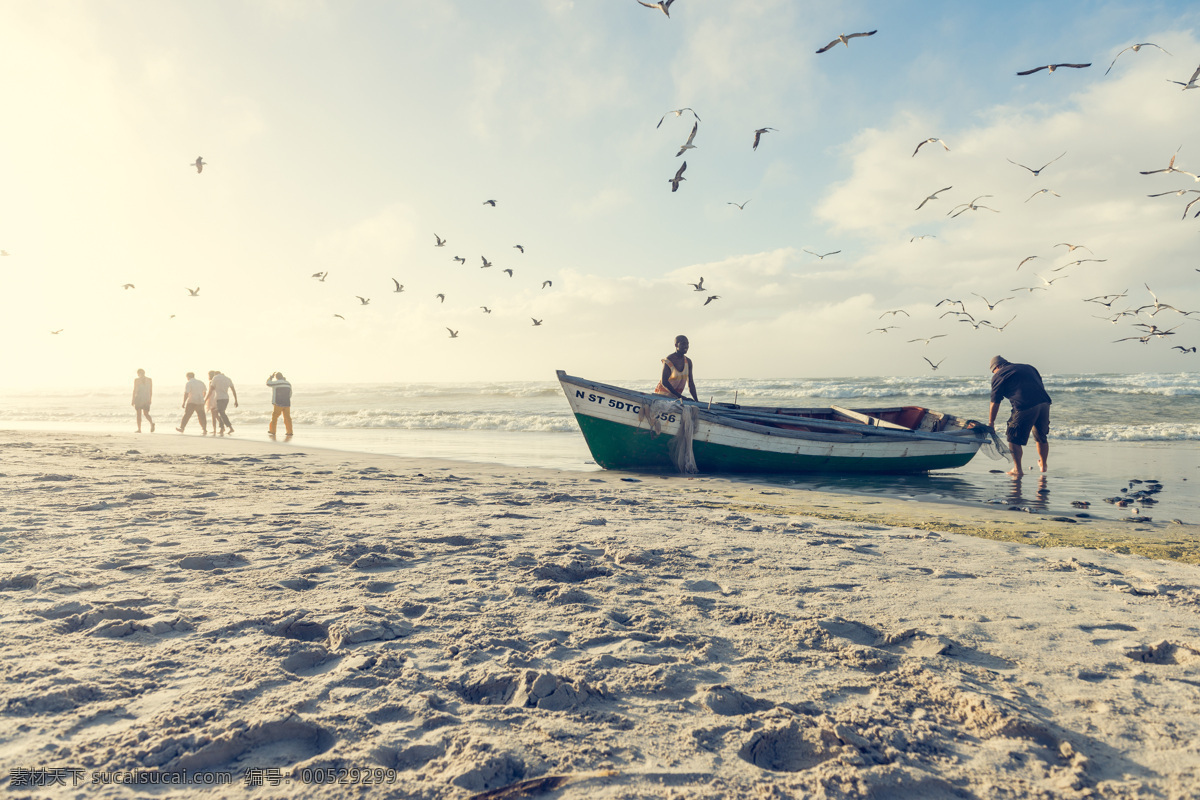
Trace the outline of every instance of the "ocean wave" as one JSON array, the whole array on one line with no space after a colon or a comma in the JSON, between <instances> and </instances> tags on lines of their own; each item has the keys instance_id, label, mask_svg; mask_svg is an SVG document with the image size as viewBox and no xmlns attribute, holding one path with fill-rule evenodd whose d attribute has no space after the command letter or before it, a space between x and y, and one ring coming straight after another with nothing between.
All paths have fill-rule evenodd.
<instances>
[{"instance_id":1,"label":"ocean wave","mask_svg":"<svg viewBox=\"0 0 1200 800\"><path fill-rule=\"evenodd\" d=\"M1143 441L1193 441L1200 440L1200 424L1183 424L1159 423L1157 424L1135 425L1103 424L1053 425L1051 432L1052 438L1065 440L1130 442Z\"/></svg>"},{"instance_id":2,"label":"ocean wave","mask_svg":"<svg viewBox=\"0 0 1200 800\"><path fill-rule=\"evenodd\" d=\"M573 416L566 411L559 413L469 412L439 411L406 411L382 409L369 409L349 412L307 412L299 418L316 426L335 428L392 428L414 430L485 430L519 432L563 432L576 430L577 426Z\"/></svg>"}]
</instances>

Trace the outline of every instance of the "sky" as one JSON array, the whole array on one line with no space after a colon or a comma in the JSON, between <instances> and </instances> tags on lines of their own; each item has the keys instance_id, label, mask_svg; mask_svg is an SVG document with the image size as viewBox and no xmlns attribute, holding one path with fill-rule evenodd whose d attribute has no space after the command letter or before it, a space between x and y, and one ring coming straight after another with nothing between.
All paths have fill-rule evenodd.
<instances>
[{"instance_id":1,"label":"sky","mask_svg":"<svg viewBox=\"0 0 1200 800\"><path fill-rule=\"evenodd\" d=\"M0 388L124 385L140 366L162 385L217 368L246 385L283 370L294 383L552 380L556 369L600 380L656 376L676 334L689 336L696 377L775 379L883 375L982 375L995 353L1050 373L1195 372L1200 355L1171 348L1200 345L1200 313L1106 317L1158 301L1185 311L1200 308L1200 202L1181 218L1200 183L1184 173L1138 174L1169 165L1200 175L1200 90L1181 89L1200 64L1200 7L1187 2L925 3L675 0L668 16L630 0L516 0L454 3L291 0L0 1L0 334L6 342ZM1089 68L1015 74L1039 65L1089 62ZM1175 331L1145 342L1116 340L1146 334L1136 323ZM841 33L876 32L815 53ZM1125 292L1109 308L1084 299ZM953 307L997 327L942 314ZM696 123L695 148L676 156ZM677 192L668 181L688 163Z\"/></svg>"}]
</instances>

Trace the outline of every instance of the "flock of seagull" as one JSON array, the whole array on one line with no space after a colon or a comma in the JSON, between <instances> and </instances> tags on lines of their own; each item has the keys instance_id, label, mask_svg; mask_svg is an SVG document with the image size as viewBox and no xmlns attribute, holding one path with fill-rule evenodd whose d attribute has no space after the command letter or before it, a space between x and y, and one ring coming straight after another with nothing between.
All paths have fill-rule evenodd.
<instances>
[{"instance_id":1,"label":"flock of seagull","mask_svg":"<svg viewBox=\"0 0 1200 800\"><path fill-rule=\"evenodd\" d=\"M326 269L312 274L311 278L323 284L330 274ZM208 163L198 156L195 161L189 164L200 174ZM405 286L394 277L390 279L394 286L392 293L396 294L405 292ZM434 232L435 242L433 246L438 248L446 246L447 240ZM369 306L372 298L361 295L354 295L361 306ZM184 287L189 297L195 298L200 296L200 287L192 288ZM496 265L485 256L481 256L481 269L491 268ZM455 329L445 326L450 338L459 338L460 329ZM541 327L545 319L531 317L532 327ZM544 290L553 286L553 280L543 280L540 287ZM444 305L446 293L435 293L434 298ZM515 274L512 267L499 270L510 278ZM466 265L466 258L454 255L452 261ZM496 200L490 199L483 201L484 206L496 207ZM512 247L524 255L525 246L517 243ZM137 288L131 283L126 283L121 285L124 290L131 290ZM483 313L490 314L494 311L488 306L479 306ZM331 317L346 321L346 316L335 312ZM62 334L63 328L49 332L54 335ZM10 255L5 251L0 251L0 256ZM173 313L169 318L175 318Z\"/></svg>"},{"instance_id":2,"label":"flock of seagull","mask_svg":"<svg viewBox=\"0 0 1200 800\"><path fill-rule=\"evenodd\" d=\"M405 285L396 278L391 277L394 287L391 293L398 294L406 291ZM433 248L444 248L449 241L435 232ZM480 269L489 269L496 265L485 255L481 255ZM329 275L329 271L320 271L312 274L311 278L323 283ZM456 339L460 337L461 327L457 329L445 326L449 338ZM367 306L372 302L370 297L355 295L361 306ZM464 266L467 262L466 258L454 254L450 260ZM440 305L445 303L446 295L443 291L433 295ZM541 282L541 290L553 287L553 281L548 279ZM545 319L531 318L532 327L541 327ZM514 268L505 268L500 271L510 278L514 276ZM493 313L493 307L485 305L478 308L485 314ZM523 255L525 251L525 245L516 244L511 247ZM496 208L496 199L484 200L483 205ZM341 314L336 313L332 316L345 321L346 317Z\"/></svg>"},{"instance_id":3,"label":"flock of seagull","mask_svg":"<svg viewBox=\"0 0 1200 800\"><path fill-rule=\"evenodd\" d=\"M984 318L983 313L991 314L1001 303L1017 300L1017 294L992 301L973 291L987 309L971 314L963 300L944 298L933 305L934 310L947 303L950 307L939 318L951 317L976 329L987 328L1001 333L1018 317L1014 313L1003 325ZM1200 315L1200 311L1185 311L1160 301L1145 284L1153 302L1129 308L1101 318L1115 324L1126 318L1138 319L1145 311L1151 318L1163 311L1176 313L1186 319ZM1144 344L1176 334L1177 326L1164 328L1139 320L1133 324L1137 334L1120 338L1114 342L1136 341ZM689 112L694 118L690 134L677 153L677 158L695 147L700 118L692 108L684 107L666 112L659 120L657 128L670 116L678 118ZM986 211L1000 214L999 209L979 202L994 196L986 193L953 207L945 215L955 219L969 212ZM1012 293L1048 291L1068 274L1049 277L1035 272L1036 284L1011 288ZM840 44L848 48L852 39L875 36L878 30L841 34L815 52L826 53ZM1048 64L1017 72L1017 76L1027 76L1043 71L1052 73L1059 69L1086 69L1091 63L1063 63ZM1152 194L1148 197L1197 195L1184 206L1183 219L1200 201L1200 189L1183 188ZM1170 56L1166 49L1149 41L1126 46L1116 54L1105 73L1109 73L1123 54L1140 52L1143 48L1155 48ZM1185 175L1200 183L1200 175L1175 167L1176 151L1164 168L1140 172L1145 176L1160 173ZM1035 178L1068 154L1064 152L1035 168L1007 158L1010 163L1029 172ZM1075 258L1050 269L1048 273L1056 273L1091 262L1105 262L1107 258ZM950 152L950 147L941 137L928 137L917 144L911 155L914 159L925 145L941 145L944 152ZM1114 301L1129 296L1127 291L1083 300L1111 307ZM945 186L924 197L914 209L918 212L954 186ZM1200 65L1187 81L1169 81L1182 86L1184 90L1200 88ZM672 192L678 191L687 167L686 160L669 180ZM659 9L669 17L669 7L674 0L652 3L636 0L643 6ZM763 135L776 129L762 126L754 131L752 149L757 150ZM1040 188L1024 199L1025 204L1042 195L1063 196L1049 188ZM949 334L941 333L907 340L911 343L921 342L926 345ZM1084 245L1062 242L1053 247L1067 246L1067 256L1079 249L1092 251ZM867 334L885 334L900 327L895 324L871 329ZM902 315L912 317L906 309L884 311L881 317ZM923 356L930 369L936 371L945 359L934 361ZM1030 254L1017 263L1017 271L1028 262L1042 256ZM804 250L820 260L841 252L837 250L822 254ZM698 283L690 284L695 292L706 292L703 277ZM912 236L909 243L935 237L932 233ZM1174 346L1183 354L1196 353L1197 347ZM747 201L726 203L743 211ZM706 296L704 306L721 298L715 294ZM1192 218L1200 217L1199 209Z\"/></svg>"}]
</instances>

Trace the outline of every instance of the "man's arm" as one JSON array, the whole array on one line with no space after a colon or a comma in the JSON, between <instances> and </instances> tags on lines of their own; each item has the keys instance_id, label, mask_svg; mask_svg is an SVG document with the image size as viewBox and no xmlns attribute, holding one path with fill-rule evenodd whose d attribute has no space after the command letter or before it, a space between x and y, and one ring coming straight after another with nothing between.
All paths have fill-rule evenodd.
<instances>
[{"instance_id":1,"label":"man's arm","mask_svg":"<svg viewBox=\"0 0 1200 800\"><path fill-rule=\"evenodd\" d=\"M694 381L694 365L691 359L689 357L687 360L689 368L688 373L688 386L694 401L699 403Z\"/></svg>"},{"instance_id":2,"label":"man's arm","mask_svg":"<svg viewBox=\"0 0 1200 800\"><path fill-rule=\"evenodd\" d=\"M990 402L989 409L988 423L989 427L994 427L994 423L998 413L1000 405L999 402Z\"/></svg>"},{"instance_id":3,"label":"man's arm","mask_svg":"<svg viewBox=\"0 0 1200 800\"><path fill-rule=\"evenodd\" d=\"M231 393L232 391L234 402L235 408L238 407L238 401L236 389L232 381L230 381L229 386Z\"/></svg>"}]
</instances>

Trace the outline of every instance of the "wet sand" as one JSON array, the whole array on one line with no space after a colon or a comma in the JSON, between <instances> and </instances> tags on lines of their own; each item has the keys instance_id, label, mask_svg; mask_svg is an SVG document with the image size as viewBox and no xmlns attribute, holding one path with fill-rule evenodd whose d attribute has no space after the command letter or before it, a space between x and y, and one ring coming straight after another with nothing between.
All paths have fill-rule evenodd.
<instances>
[{"instance_id":1,"label":"wet sand","mask_svg":"<svg viewBox=\"0 0 1200 800\"><path fill-rule=\"evenodd\" d=\"M1200 591L1193 525L1069 522L996 508L797 491L749 481L543 470L339 452L236 438L0 432L0 436L0 615L6 635L0 643L0 775L13 797L341 796L352 782L376 797L446 797L1186 797L1200 793ZM147 781L182 776L192 782L149 790L111 784L123 776ZM66 786L28 786L58 775Z\"/></svg>"}]
</instances>

